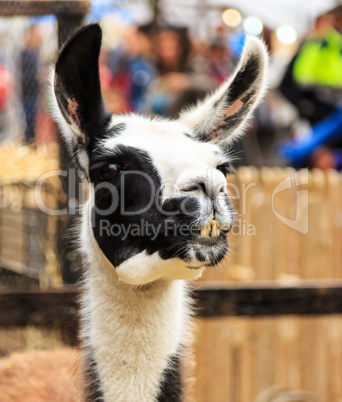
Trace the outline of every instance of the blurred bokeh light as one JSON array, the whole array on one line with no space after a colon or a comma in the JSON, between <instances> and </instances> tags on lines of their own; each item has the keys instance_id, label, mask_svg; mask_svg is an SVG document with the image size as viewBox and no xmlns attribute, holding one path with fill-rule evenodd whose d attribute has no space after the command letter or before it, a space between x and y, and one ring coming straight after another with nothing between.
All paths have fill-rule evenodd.
<instances>
[{"instance_id":1,"label":"blurred bokeh light","mask_svg":"<svg viewBox=\"0 0 342 402\"><path fill-rule=\"evenodd\" d=\"M295 29L292 26L288 25L280 25L276 30L276 35L278 39L282 44L286 45L290 45L296 42L297 38L297 33Z\"/></svg>"},{"instance_id":2,"label":"blurred bokeh light","mask_svg":"<svg viewBox=\"0 0 342 402\"><path fill-rule=\"evenodd\" d=\"M251 35L257 36L261 34L264 28L262 20L258 17L254 16L249 16L244 20L243 25L246 34Z\"/></svg>"},{"instance_id":3,"label":"blurred bokeh light","mask_svg":"<svg viewBox=\"0 0 342 402\"><path fill-rule=\"evenodd\" d=\"M241 24L242 19L241 14L238 10L234 9L227 9L223 12L222 17L222 18L225 24L229 27L233 27L234 28Z\"/></svg>"}]
</instances>

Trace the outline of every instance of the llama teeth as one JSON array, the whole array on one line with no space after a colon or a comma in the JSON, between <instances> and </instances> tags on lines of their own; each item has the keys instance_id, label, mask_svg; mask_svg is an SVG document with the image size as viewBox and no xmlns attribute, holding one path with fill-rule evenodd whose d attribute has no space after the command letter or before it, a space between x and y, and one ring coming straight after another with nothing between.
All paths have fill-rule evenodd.
<instances>
[{"instance_id":1,"label":"llama teeth","mask_svg":"<svg viewBox=\"0 0 342 402\"><path fill-rule=\"evenodd\" d=\"M220 228L217 222L215 220L215 224L213 226L213 235L214 237L218 237L220 234Z\"/></svg>"},{"instance_id":2,"label":"llama teeth","mask_svg":"<svg viewBox=\"0 0 342 402\"><path fill-rule=\"evenodd\" d=\"M201 227L200 231L200 235L204 237L208 237L210 232L210 226L208 225L204 227Z\"/></svg>"},{"instance_id":3,"label":"llama teeth","mask_svg":"<svg viewBox=\"0 0 342 402\"><path fill-rule=\"evenodd\" d=\"M213 218L210 224L211 228L211 231L212 237L218 237L220 233L220 230L218 228L218 223L215 218Z\"/></svg>"},{"instance_id":4,"label":"llama teeth","mask_svg":"<svg viewBox=\"0 0 342 402\"><path fill-rule=\"evenodd\" d=\"M200 228L200 235L203 237L210 237L210 238L214 237L218 237L220 234L220 227L218 223L214 218L207 226L203 227Z\"/></svg>"},{"instance_id":5,"label":"llama teeth","mask_svg":"<svg viewBox=\"0 0 342 402\"><path fill-rule=\"evenodd\" d=\"M205 237L209 237L210 231L210 227L208 224L205 228L204 235Z\"/></svg>"}]
</instances>

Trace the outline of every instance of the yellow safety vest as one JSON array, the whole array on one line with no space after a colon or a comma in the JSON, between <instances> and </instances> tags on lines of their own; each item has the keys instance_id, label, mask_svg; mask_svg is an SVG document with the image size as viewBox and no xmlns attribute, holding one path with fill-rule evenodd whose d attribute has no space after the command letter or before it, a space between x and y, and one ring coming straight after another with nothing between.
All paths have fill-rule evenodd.
<instances>
[{"instance_id":1,"label":"yellow safety vest","mask_svg":"<svg viewBox=\"0 0 342 402\"><path fill-rule=\"evenodd\" d=\"M335 29L331 29L322 36L318 38L316 34L309 37L300 50L294 64L293 73L295 79L298 83L306 85L317 85L338 88L342 88L342 37Z\"/></svg>"}]
</instances>

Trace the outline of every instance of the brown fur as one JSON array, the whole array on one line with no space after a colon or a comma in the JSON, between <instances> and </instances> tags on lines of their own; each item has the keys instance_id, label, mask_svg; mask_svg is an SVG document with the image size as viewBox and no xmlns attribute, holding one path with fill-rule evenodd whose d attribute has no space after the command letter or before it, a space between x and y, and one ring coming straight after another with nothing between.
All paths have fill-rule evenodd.
<instances>
[{"instance_id":1,"label":"brown fur","mask_svg":"<svg viewBox=\"0 0 342 402\"><path fill-rule=\"evenodd\" d=\"M1 402L82 402L85 400L82 384L82 373L80 361L80 352L74 349L68 348L54 350L33 352L25 353L16 353L6 358L0 360L0 398Z\"/></svg>"}]
</instances>

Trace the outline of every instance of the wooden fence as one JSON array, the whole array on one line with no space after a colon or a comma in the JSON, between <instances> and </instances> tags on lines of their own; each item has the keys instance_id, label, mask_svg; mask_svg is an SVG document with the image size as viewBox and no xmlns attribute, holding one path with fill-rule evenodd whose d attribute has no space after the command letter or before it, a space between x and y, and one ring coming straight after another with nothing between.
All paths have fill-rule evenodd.
<instances>
[{"instance_id":1,"label":"wooden fence","mask_svg":"<svg viewBox=\"0 0 342 402\"><path fill-rule=\"evenodd\" d=\"M296 173L292 170L240 168L236 175L229 178L229 189L238 212L236 224L229 239L231 252L219 268L209 269L195 285L194 296L199 304L195 347L197 384L192 399L197 402L255 402L259 393L275 385L310 391L312 395L300 401L338 402L342 400L342 194L342 176L334 171L324 173L320 171ZM7 331L33 324L47 331L54 329L53 344L73 339L72 331L75 327L75 296L78 290L73 288L44 292L1 292L0 297L0 323Z\"/></svg>"},{"instance_id":2,"label":"wooden fence","mask_svg":"<svg viewBox=\"0 0 342 402\"><path fill-rule=\"evenodd\" d=\"M341 314L341 306L335 308L319 296L319 291L311 299L307 299L308 294L302 289L298 294L298 300L288 287L292 285L308 284L308 280L334 279L337 285L342 277L342 175L333 170L325 173L318 170L297 173L292 169L264 169L241 168L234 177L230 177L230 192L236 197L235 206L238 211L236 229L230 240L231 251L219 269L208 270L201 280L205 282L228 281L241 282L239 286L245 286L244 281L271 281L268 285L274 288L276 298L262 302L264 294L256 290L254 294L248 293L240 305L239 314L244 314L249 307L253 318L229 317L201 318L197 321L198 333L196 340L196 351L197 363L196 376L198 380L194 400L198 402L214 401L241 402L252 402L261 391L275 385L281 385L314 392L318 401L327 402L342 401L342 315L325 316L317 315L325 313L320 309ZM300 307L305 299L317 316L300 318ZM289 317L256 318L270 313L281 313L285 309ZM335 295L330 296L336 303L342 290L337 288Z\"/></svg>"},{"instance_id":3,"label":"wooden fence","mask_svg":"<svg viewBox=\"0 0 342 402\"><path fill-rule=\"evenodd\" d=\"M193 400L197 402L217 401L222 402L252 402L263 391L276 385L309 391L316 395L316 399L305 399L301 401L339 402L342 398L342 316L320 317L290 317L256 318L237 318L233 317L207 320L198 320L197 325L198 335L196 339L195 354L197 360L196 373L196 386ZM285 402L293 399L278 399Z\"/></svg>"},{"instance_id":4,"label":"wooden fence","mask_svg":"<svg viewBox=\"0 0 342 402\"><path fill-rule=\"evenodd\" d=\"M230 251L226 259L218 269L207 270L202 279L204 281L232 280L237 281L270 280L291 281L313 279L327 279L342 278L342 175L333 170L326 173L319 170L297 172L293 169L267 168L258 169L247 167L238 170L236 175L228 178L228 189L234 199L233 203L237 211L236 222L229 240Z\"/></svg>"},{"instance_id":5,"label":"wooden fence","mask_svg":"<svg viewBox=\"0 0 342 402\"><path fill-rule=\"evenodd\" d=\"M197 363L195 375L197 381L194 393L187 399L199 402L215 401L244 402L254 401L259 393L275 385L310 391L310 399L298 399L303 402L314 401L325 401L338 402L342 394L342 316L342 280L329 281L322 280L302 283L295 286L274 286L273 281L248 284L203 284L192 291L197 307L195 354ZM63 343L75 344L77 325L77 306L76 301L79 291L75 286L44 290L26 290L0 289L0 327L4 328L0 333L0 343L7 337L12 348L18 347L20 330L14 328L26 327L26 336L22 340L28 348L55 347ZM262 402L275 402L262 398ZM293 399L280 399L287 402Z\"/></svg>"},{"instance_id":6,"label":"wooden fence","mask_svg":"<svg viewBox=\"0 0 342 402\"><path fill-rule=\"evenodd\" d=\"M11 284L14 286L18 283L28 282L39 283L46 286L62 284L61 274L56 253L58 236L58 216L50 215L42 211L37 205L35 197L35 188L37 183L33 181L4 183L0 180L0 265L2 269L0 273L0 284L5 285ZM40 183L39 196L46 207L56 211L59 205L60 182L56 178L53 182ZM19 274L14 279L13 274Z\"/></svg>"}]
</instances>

